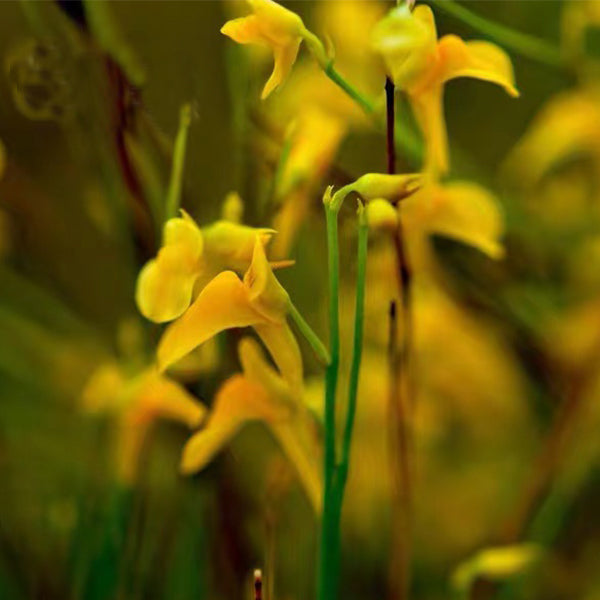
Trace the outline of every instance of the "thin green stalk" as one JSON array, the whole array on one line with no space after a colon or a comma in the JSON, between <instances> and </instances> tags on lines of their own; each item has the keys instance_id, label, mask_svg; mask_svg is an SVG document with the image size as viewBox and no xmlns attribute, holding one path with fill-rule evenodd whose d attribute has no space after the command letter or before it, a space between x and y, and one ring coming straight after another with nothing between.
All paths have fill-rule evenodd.
<instances>
[{"instance_id":1,"label":"thin green stalk","mask_svg":"<svg viewBox=\"0 0 600 600\"><path fill-rule=\"evenodd\" d=\"M372 115L375 111L374 104L366 98L351 85L335 68L331 60L324 69L324 73L349 96L360 105L363 110L369 115Z\"/></svg>"},{"instance_id":2,"label":"thin green stalk","mask_svg":"<svg viewBox=\"0 0 600 600\"><path fill-rule=\"evenodd\" d=\"M430 0L431 4L469 26L493 39L506 48L529 58L553 67L563 67L564 63L559 49L546 41L531 35L516 31L508 27L487 19L474 13L464 6L452 0Z\"/></svg>"},{"instance_id":3,"label":"thin green stalk","mask_svg":"<svg viewBox=\"0 0 600 600\"><path fill-rule=\"evenodd\" d=\"M343 435L341 455L339 469L342 475L341 479L344 487L348 468L352 437L356 410L359 378L362 355L364 319L364 306L366 275L366 268L368 233L368 226L365 209L362 203L359 203L358 216L359 223L358 234L357 277L354 322L353 347L349 384L348 402L345 427ZM342 497L344 492L343 486L341 491Z\"/></svg>"},{"instance_id":4,"label":"thin green stalk","mask_svg":"<svg viewBox=\"0 0 600 600\"><path fill-rule=\"evenodd\" d=\"M189 127L191 122L191 106L185 103L180 110L180 119L178 133L175 141L171 176L168 190L166 206L166 220L176 216L180 206L183 176Z\"/></svg>"},{"instance_id":5,"label":"thin green stalk","mask_svg":"<svg viewBox=\"0 0 600 600\"><path fill-rule=\"evenodd\" d=\"M331 203L331 189L327 189L324 199L327 229L329 288L329 318L331 359L326 372L325 411L324 487L320 547L320 557L317 594L318 600L331 600L335 597L337 585L337 567L339 552L339 538L337 526L336 507L333 484L336 464L336 396L339 362L339 262L337 208Z\"/></svg>"},{"instance_id":6,"label":"thin green stalk","mask_svg":"<svg viewBox=\"0 0 600 600\"><path fill-rule=\"evenodd\" d=\"M298 327L300 331L309 343L316 355L323 364L329 365L331 358L329 353L324 344L303 317L293 303L290 303L290 315Z\"/></svg>"}]
</instances>

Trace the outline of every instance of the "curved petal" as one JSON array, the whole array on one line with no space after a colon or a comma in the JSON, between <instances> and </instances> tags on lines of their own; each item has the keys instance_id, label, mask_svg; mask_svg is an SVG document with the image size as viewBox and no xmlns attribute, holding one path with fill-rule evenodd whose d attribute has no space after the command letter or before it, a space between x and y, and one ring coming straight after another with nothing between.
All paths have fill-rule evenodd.
<instances>
[{"instance_id":1,"label":"curved petal","mask_svg":"<svg viewBox=\"0 0 600 600\"><path fill-rule=\"evenodd\" d=\"M261 99L266 99L272 92L276 88L283 83L289 74L296 59L302 38L297 38L284 45L274 47L274 67L272 73L264 87L261 95Z\"/></svg>"},{"instance_id":2,"label":"curved petal","mask_svg":"<svg viewBox=\"0 0 600 600\"><path fill-rule=\"evenodd\" d=\"M235 435L249 420L258 419L263 419L270 416L270 401L266 391L259 385L250 381L241 375L235 375L223 384L216 396L213 412L206 428L193 435L184 447L180 464L180 468L183 473L189 474L201 470Z\"/></svg>"},{"instance_id":3,"label":"curved petal","mask_svg":"<svg viewBox=\"0 0 600 600\"><path fill-rule=\"evenodd\" d=\"M223 34L229 37L236 42L242 44L260 44L264 45L267 43L261 32L260 26L260 22L256 15L249 15L249 16L233 19L225 23L220 30Z\"/></svg>"},{"instance_id":4,"label":"curved petal","mask_svg":"<svg viewBox=\"0 0 600 600\"><path fill-rule=\"evenodd\" d=\"M421 130L425 142L426 154L424 171L431 173L445 173L448 169L448 143L446 125L443 106L443 88L441 83L425 89L418 94L408 95L417 122Z\"/></svg>"},{"instance_id":5,"label":"curved petal","mask_svg":"<svg viewBox=\"0 0 600 600\"><path fill-rule=\"evenodd\" d=\"M157 354L159 369L163 371L202 343L224 330L236 327L244 327L252 325L265 319L251 306L248 297L248 290L235 273L226 271L216 276L201 292L185 314L167 328L158 345Z\"/></svg>"},{"instance_id":6,"label":"curved petal","mask_svg":"<svg viewBox=\"0 0 600 600\"><path fill-rule=\"evenodd\" d=\"M135 413L137 421L144 421L159 417L181 422L192 428L198 427L204 419L206 414L206 407L201 403L181 385L157 373L149 373L146 377L139 392Z\"/></svg>"},{"instance_id":7,"label":"curved petal","mask_svg":"<svg viewBox=\"0 0 600 600\"><path fill-rule=\"evenodd\" d=\"M266 346L274 360L283 378L290 387L292 394L297 395L301 393L303 378L303 367L301 353L296 339L286 321L280 324L276 323L266 323L256 324L254 327L257 333Z\"/></svg>"},{"instance_id":8,"label":"curved petal","mask_svg":"<svg viewBox=\"0 0 600 600\"><path fill-rule=\"evenodd\" d=\"M163 268L157 259L150 261L143 267L138 276L135 297L138 308L143 316L156 323L168 322L182 315L190 304L197 274Z\"/></svg>"},{"instance_id":9,"label":"curved petal","mask_svg":"<svg viewBox=\"0 0 600 600\"><path fill-rule=\"evenodd\" d=\"M288 310L290 301L287 293L276 278L266 257L264 247L258 235L254 247L253 257L249 268L244 277L244 284L248 292L248 298L254 309L268 321L281 322L285 320Z\"/></svg>"},{"instance_id":10,"label":"curved petal","mask_svg":"<svg viewBox=\"0 0 600 600\"><path fill-rule=\"evenodd\" d=\"M470 77L498 84L505 89L507 93L514 97L520 96L515 86L513 66L509 55L496 45L486 41L473 41L465 42L455 35L446 35L438 42L438 50L442 65L442 78L443 82L459 77Z\"/></svg>"},{"instance_id":11,"label":"curved petal","mask_svg":"<svg viewBox=\"0 0 600 600\"><path fill-rule=\"evenodd\" d=\"M504 251L500 241L503 230L503 218L499 205L492 194L478 185L466 182L457 182L437 188L433 199L434 205L431 220L426 226L430 231L453 238L478 249L492 258L497 259L502 257Z\"/></svg>"}]
</instances>

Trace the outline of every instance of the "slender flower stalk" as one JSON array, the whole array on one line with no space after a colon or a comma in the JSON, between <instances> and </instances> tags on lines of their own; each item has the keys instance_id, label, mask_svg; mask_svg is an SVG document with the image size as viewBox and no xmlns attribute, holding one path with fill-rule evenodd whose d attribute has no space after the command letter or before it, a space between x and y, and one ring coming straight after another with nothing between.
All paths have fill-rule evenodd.
<instances>
[{"instance_id":1,"label":"slender flower stalk","mask_svg":"<svg viewBox=\"0 0 600 600\"><path fill-rule=\"evenodd\" d=\"M402 220L398 218L398 223L393 235L397 266L399 293L401 297L402 344L399 345L396 303L392 302L390 309L389 345L388 352L389 378L389 402L390 428L389 432L390 466L392 473L392 499L394 508L392 532L392 548L390 566L390 593L392 599L405 600L408 596L410 584L410 547L411 497L412 489L410 461L410 411L411 407L409 366L412 347L412 327L411 272L406 251L402 226ZM395 87L389 76L386 80L387 154L388 174L393 175L395 171L396 156L395 151Z\"/></svg>"},{"instance_id":2,"label":"slender flower stalk","mask_svg":"<svg viewBox=\"0 0 600 600\"><path fill-rule=\"evenodd\" d=\"M165 220L176 217L180 206L183 176L189 127L191 122L191 107L188 103L181 107L179 127L175 142L172 167L167 197L165 216Z\"/></svg>"},{"instance_id":3,"label":"slender flower stalk","mask_svg":"<svg viewBox=\"0 0 600 600\"><path fill-rule=\"evenodd\" d=\"M331 361L331 357L328 350L318 336L302 316L293 303L291 303L290 306L289 313L303 335L308 342L318 358L324 365L328 365Z\"/></svg>"}]
</instances>

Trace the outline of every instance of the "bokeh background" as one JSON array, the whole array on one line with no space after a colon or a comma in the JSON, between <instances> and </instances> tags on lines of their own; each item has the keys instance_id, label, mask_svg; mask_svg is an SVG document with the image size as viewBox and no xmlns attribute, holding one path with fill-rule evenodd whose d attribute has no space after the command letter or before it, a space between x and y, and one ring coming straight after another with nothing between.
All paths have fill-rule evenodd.
<instances>
[{"instance_id":1,"label":"bokeh background","mask_svg":"<svg viewBox=\"0 0 600 600\"><path fill-rule=\"evenodd\" d=\"M268 195L290 119L279 96L262 105L258 97L271 63L218 33L222 24L245 6L215 1L110 1L113 17L145 78L134 87L86 27L79 2L0 2L0 137L6 153L0 200L0 598L62 599L155 598L186 599L249 597L251 570L260 566L273 580L276 598L314 598L317 521L283 457L261 424L252 425L202 473L186 479L177 470L181 448L190 433L175 424L157 422L145 444L135 486L122 486L114 475L111 417L85 414L81 392L96 367L111 358L131 366L151 360L160 329L141 318L133 300L138 269L156 252L160 228L157 209L166 192L180 107L190 101L193 111L183 183L183 206L201 225L218 219L225 194L235 189L244 198L246 223L269 226ZM500 88L464 78L447 85L445 102L452 159L451 178L473 180L494 192L506 218L505 257L497 262L451 239L431 238L436 258L435 289L416 298L415 382L420 402L415 429L416 480L414 501L413 598L450 598L450 577L458 565L480 549L505 543L536 542L546 549L540 566L501 586L479 581L472 597L567 599L600 597L600 545L598 456L600 333L600 170L600 95L595 95L594 22L590 15L584 50L552 66L510 51L521 97L511 101ZM378 261L383 242L374 235L369 266L366 351L349 488L344 512L342 593L347 597L382 598L387 594L391 511L386 443L385 317L389 279ZM279 276L305 317L326 337L326 249L320 197L325 185L385 168L385 139L380 131L359 126L350 132L312 192L307 215L288 254L298 262ZM503 0L460 3L485 18L543 39L565 53L565 11L578 2ZM367 38L337 0L286 2L317 33L329 32L343 62L344 34ZM559 94L589 92L589 112L566 104L547 142L529 154L519 144L542 109ZM209 405L219 383L235 370L235 355L224 335L219 361L185 383ZM351 209L342 214L342 285L350 314L354 268ZM490 37L434 6L439 33L455 33L466 39ZM318 398L321 370L305 345L308 396ZM400 155L401 170L418 169L418 159ZM562 135L571 140L561 154L551 146ZM384 12L392 3L361 2ZM301 51L299 69L312 60Z\"/></svg>"}]
</instances>

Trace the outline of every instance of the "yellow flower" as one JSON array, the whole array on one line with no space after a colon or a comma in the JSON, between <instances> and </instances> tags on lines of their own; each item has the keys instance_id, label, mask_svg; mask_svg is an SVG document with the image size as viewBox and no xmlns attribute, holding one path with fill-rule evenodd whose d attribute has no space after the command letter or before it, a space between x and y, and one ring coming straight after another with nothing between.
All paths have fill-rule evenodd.
<instances>
[{"instance_id":1,"label":"yellow flower","mask_svg":"<svg viewBox=\"0 0 600 600\"><path fill-rule=\"evenodd\" d=\"M229 269L243 271L250 262L257 233L263 244L270 239L272 229L257 229L223 220L217 222L201 230L187 213L182 210L182 217L170 218L164 226L163 244L156 258L149 261L140 272L137 283L136 294L136 302L141 313L147 318L156 322L164 322L172 320L181 315L189 306L193 296L219 271Z\"/></svg>"},{"instance_id":2,"label":"yellow flower","mask_svg":"<svg viewBox=\"0 0 600 600\"><path fill-rule=\"evenodd\" d=\"M266 257L260 237L256 236L252 261L242 281L233 271L224 271L209 282L183 316L169 326L160 341L157 352L159 368L164 370L201 344L226 329L252 326L268 348L284 378L293 386L302 386L302 364L298 345L286 319L290 306L289 296L276 279Z\"/></svg>"},{"instance_id":3,"label":"yellow flower","mask_svg":"<svg viewBox=\"0 0 600 600\"><path fill-rule=\"evenodd\" d=\"M426 169L436 173L448 171L448 144L443 109L443 89L446 82L457 77L471 77L498 84L514 97L519 95L514 83L514 74L510 59L506 53L494 44L482 41L464 41L454 35L447 35L438 40L433 13L428 6L419 6L411 13L408 7L404 4L391 11L377 26L373 35L373 47L382 55L388 71L397 86L406 92L426 143Z\"/></svg>"},{"instance_id":4,"label":"yellow flower","mask_svg":"<svg viewBox=\"0 0 600 600\"><path fill-rule=\"evenodd\" d=\"M320 481L315 459L309 452L305 438L302 434L306 432L306 411L301 404L301 389L292 386L268 364L257 342L245 337L239 344L239 353L243 374L237 374L226 381L217 393L211 414L205 428L193 435L184 448L181 463L182 472L188 474L201 470L240 430L248 421L261 420L268 426L297 471L316 512L320 507Z\"/></svg>"},{"instance_id":5,"label":"yellow flower","mask_svg":"<svg viewBox=\"0 0 600 600\"><path fill-rule=\"evenodd\" d=\"M476 248L491 258L496 259L503 257L504 250L500 240L504 230L503 217L498 202L489 191L474 183L463 181L456 181L445 184L431 182L425 185L413 195L401 203L400 212L405 231L409 237L417 238L425 235L436 234L454 239Z\"/></svg>"},{"instance_id":6,"label":"yellow flower","mask_svg":"<svg viewBox=\"0 0 600 600\"><path fill-rule=\"evenodd\" d=\"M536 116L525 134L512 151L505 165L505 171L521 185L531 185L536 183L552 169L570 157L582 154L588 155L596 162L596 166L600 164L600 95L597 89L582 89L562 93L551 99Z\"/></svg>"},{"instance_id":7,"label":"yellow flower","mask_svg":"<svg viewBox=\"0 0 600 600\"><path fill-rule=\"evenodd\" d=\"M107 362L96 370L89 379L82 393L82 405L85 410L93 414L108 414L117 419L117 434L116 457L119 479L126 484L134 482L140 452L151 425L158 419L167 419L182 423L192 429L197 428L203 420L206 413L204 405L177 383L160 374L155 368L149 368L134 377L128 378L115 362Z\"/></svg>"},{"instance_id":8,"label":"yellow flower","mask_svg":"<svg viewBox=\"0 0 600 600\"><path fill-rule=\"evenodd\" d=\"M262 99L264 99L287 78L295 61L302 41L308 33L301 18L297 15L272 0L247 0L253 11L252 15L228 21L221 29L222 33L240 44L257 44L270 47L274 55L274 66L273 71L262 92Z\"/></svg>"}]
</instances>

